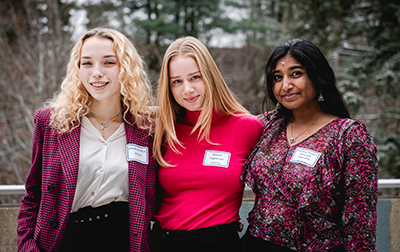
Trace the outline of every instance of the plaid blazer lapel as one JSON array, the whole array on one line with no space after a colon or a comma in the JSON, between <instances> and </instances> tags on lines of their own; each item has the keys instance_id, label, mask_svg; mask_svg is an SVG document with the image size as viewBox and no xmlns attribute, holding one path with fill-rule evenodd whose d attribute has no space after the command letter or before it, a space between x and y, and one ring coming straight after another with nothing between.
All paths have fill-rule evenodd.
<instances>
[{"instance_id":1,"label":"plaid blazer lapel","mask_svg":"<svg viewBox=\"0 0 400 252\"><path fill-rule=\"evenodd\" d=\"M80 142L80 138L81 126L79 126L73 130L69 133L65 133L60 136L59 135L60 156L62 170L65 176L67 185L67 191L71 204L72 204L75 192L77 182L79 167L79 158Z\"/></svg>"}]
</instances>

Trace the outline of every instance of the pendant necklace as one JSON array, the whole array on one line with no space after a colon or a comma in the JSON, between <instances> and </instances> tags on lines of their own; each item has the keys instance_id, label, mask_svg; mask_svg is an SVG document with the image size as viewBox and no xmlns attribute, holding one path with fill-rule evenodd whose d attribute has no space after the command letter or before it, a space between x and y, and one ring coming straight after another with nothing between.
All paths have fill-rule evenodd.
<instances>
[{"instance_id":1,"label":"pendant necklace","mask_svg":"<svg viewBox=\"0 0 400 252\"><path fill-rule=\"evenodd\" d=\"M103 130L104 130L104 128L108 127L110 123L116 120L118 116L122 113L122 109L114 118L107 122L103 122L105 123L101 122L91 111L90 113L100 124L100 129Z\"/></svg>"},{"instance_id":2,"label":"pendant necklace","mask_svg":"<svg viewBox=\"0 0 400 252\"><path fill-rule=\"evenodd\" d=\"M322 113L322 111L313 122L303 131L295 137L293 137L293 121L291 121L291 133L292 137L290 139L290 143L293 144L295 142L297 138L305 132L315 123Z\"/></svg>"}]
</instances>

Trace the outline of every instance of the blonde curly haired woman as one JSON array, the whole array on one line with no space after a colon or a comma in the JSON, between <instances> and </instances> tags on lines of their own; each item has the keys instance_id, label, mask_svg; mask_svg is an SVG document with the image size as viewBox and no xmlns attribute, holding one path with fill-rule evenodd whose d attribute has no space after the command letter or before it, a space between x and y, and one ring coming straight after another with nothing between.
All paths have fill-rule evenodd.
<instances>
[{"instance_id":1,"label":"blonde curly haired woman","mask_svg":"<svg viewBox=\"0 0 400 252\"><path fill-rule=\"evenodd\" d=\"M160 165L158 175L161 188L164 192L161 196L161 204L155 216L156 221L151 236L152 251L241 251L240 241L238 236L239 222L239 214L244 186L240 178L243 164L259 138L263 128L259 121L248 113L236 100L231 93L207 48L198 39L191 37L184 37L177 40L170 45L165 54L158 86L157 99L159 108L156 121L155 145L155 157Z\"/></svg>"},{"instance_id":2,"label":"blonde curly haired woman","mask_svg":"<svg viewBox=\"0 0 400 252\"><path fill-rule=\"evenodd\" d=\"M81 37L72 50L66 77L61 86L61 91L56 99L48 104L47 108L39 110L35 117L35 127L33 138L31 169L26 181L26 194L22 200L18 220L18 251L149 251L148 237L150 221L154 207L155 162L152 158L152 148L153 138L151 134L153 125L146 108L149 104L151 89L144 67L144 63L131 42L123 34L111 29L98 28L89 31Z\"/></svg>"}]
</instances>

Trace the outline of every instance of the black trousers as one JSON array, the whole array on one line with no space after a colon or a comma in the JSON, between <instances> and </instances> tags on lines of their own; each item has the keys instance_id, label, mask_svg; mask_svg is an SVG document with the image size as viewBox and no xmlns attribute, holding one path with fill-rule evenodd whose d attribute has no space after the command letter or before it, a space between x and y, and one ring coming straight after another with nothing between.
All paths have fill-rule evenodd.
<instances>
[{"instance_id":1,"label":"black trousers","mask_svg":"<svg viewBox=\"0 0 400 252\"><path fill-rule=\"evenodd\" d=\"M72 213L69 218L65 233L64 233L59 252L72 252L77 251L94 252L129 251L129 207L127 202L114 202L107 205L96 208L88 207L82 208L76 213Z\"/></svg>"},{"instance_id":2,"label":"black trousers","mask_svg":"<svg viewBox=\"0 0 400 252\"><path fill-rule=\"evenodd\" d=\"M239 223L237 222L188 231L171 231L162 229L158 222L156 222L150 234L150 246L152 252L208 252L240 252L242 251L240 239L238 235L238 229Z\"/></svg>"},{"instance_id":3,"label":"black trousers","mask_svg":"<svg viewBox=\"0 0 400 252\"><path fill-rule=\"evenodd\" d=\"M270 252L293 252L294 250L278 245L268 241L266 241L261 238L255 237L251 235L248 229L247 230L245 234L242 238L242 245L245 252L261 251ZM345 252L344 247L345 246L341 245L332 249L328 250L330 252ZM317 252L321 252L323 251L319 251Z\"/></svg>"}]
</instances>

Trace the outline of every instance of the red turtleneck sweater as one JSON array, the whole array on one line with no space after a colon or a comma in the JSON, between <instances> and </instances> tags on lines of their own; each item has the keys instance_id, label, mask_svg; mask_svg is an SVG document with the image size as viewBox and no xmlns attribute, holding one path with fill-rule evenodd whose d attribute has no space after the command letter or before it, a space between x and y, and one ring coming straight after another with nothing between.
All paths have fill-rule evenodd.
<instances>
[{"instance_id":1,"label":"red turtleneck sweater","mask_svg":"<svg viewBox=\"0 0 400 252\"><path fill-rule=\"evenodd\" d=\"M171 148L166 147L164 158L168 163L176 166L172 167L160 167L158 173L161 186L165 190L160 208L155 217L159 222L162 228L169 230L191 230L238 221L244 185L240 179L245 161L260 137L263 128L261 124L255 117L247 115L239 116L223 116L214 111L210 133L210 141L218 145L209 144L205 139L198 141L198 130L190 134L200 114L200 111L193 112L187 111L186 115L178 120L175 126L178 138L185 148L175 145L181 154L173 152Z\"/></svg>"}]
</instances>

